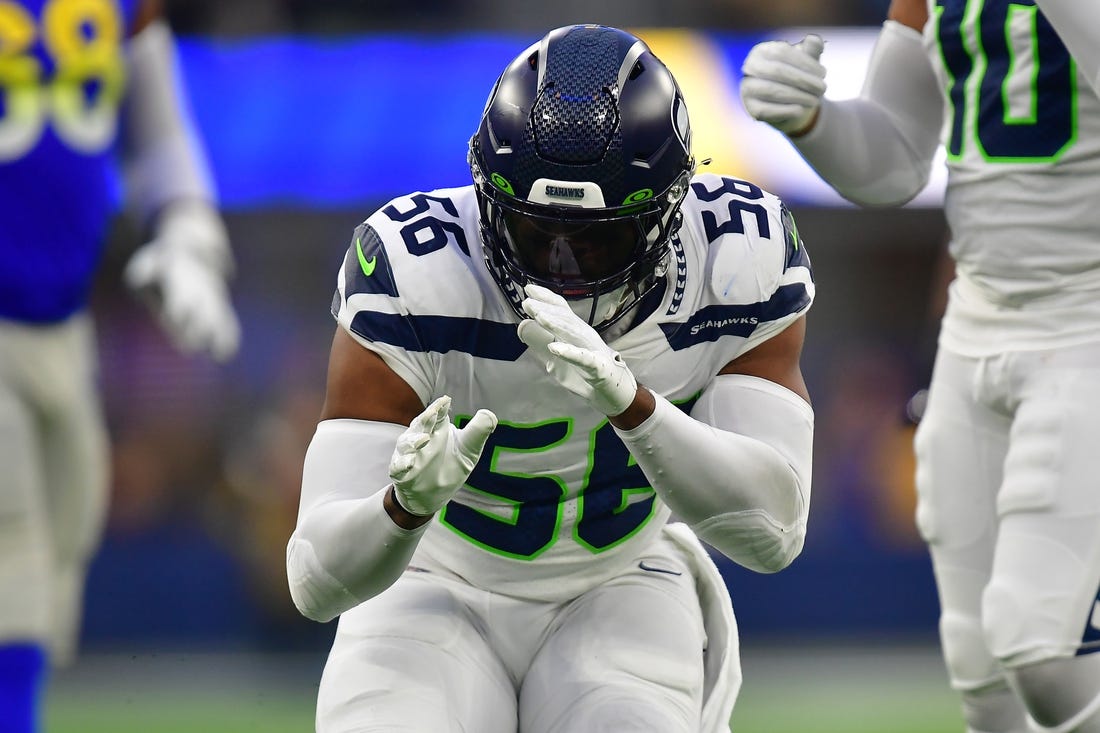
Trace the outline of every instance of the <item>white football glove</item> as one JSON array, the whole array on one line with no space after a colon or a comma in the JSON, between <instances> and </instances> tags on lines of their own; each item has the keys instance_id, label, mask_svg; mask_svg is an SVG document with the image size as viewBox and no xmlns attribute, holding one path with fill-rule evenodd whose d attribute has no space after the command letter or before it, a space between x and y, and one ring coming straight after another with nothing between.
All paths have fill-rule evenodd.
<instances>
[{"instance_id":1,"label":"white football glove","mask_svg":"<svg viewBox=\"0 0 1100 733\"><path fill-rule=\"evenodd\" d=\"M497 426L497 419L494 413L486 409L480 409L462 429L457 428L448 417L452 398L445 395L435 400L412 421L408 429L399 437L390 461L389 473L399 505L411 514L423 516L433 515L446 504L464 483L479 459L489 436Z\"/></svg>"},{"instance_id":2,"label":"white football glove","mask_svg":"<svg viewBox=\"0 0 1100 733\"><path fill-rule=\"evenodd\" d=\"M742 66L741 98L748 113L756 119L770 124L782 132L796 136L807 132L819 109L826 89L826 70L819 60L825 44L820 35L806 35L797 45L782 41L767 41L758 44L751 49Z\"/></svg>"},{"instance_id":3,"label":"white football glove","mask_svg":"<svg viewBox=\"0 0 1100 733\"><path fill-rule=\"evenodd\" d=\"M545 365L546 371L567 389L587 400L594 409L607 416L615 416L624 412L634 401L638 388L636 379L619 354L604 342L598 332L573 312L563 297L541 286L529 283L525 288L526 297L522 304L524 310L531 318L522 321L517 328L519 337Z\"/></svg>"},{"instance_id":4,"label":"white football glove","mask_svg":"<svg viewBox=\"0 0 1100 733\"><path fill-rule=\"evenodd\" d=\"M158 221L154 239L137 250L128 263L123 274L124 281L152 311L176 347L184 353L205 352L218 361L225 361L235 354L239 346L240 326L230 300L226 281L233 268L227 233L218 214L208 205L195 202L171 207L164 212Z\"/></svg>"}]
</instances>

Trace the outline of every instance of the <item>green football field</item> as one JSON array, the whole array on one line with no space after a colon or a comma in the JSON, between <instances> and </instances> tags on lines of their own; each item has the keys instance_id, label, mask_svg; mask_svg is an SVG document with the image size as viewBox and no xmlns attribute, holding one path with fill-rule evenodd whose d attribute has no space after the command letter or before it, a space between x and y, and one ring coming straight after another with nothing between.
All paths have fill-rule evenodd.
<instances>
[{"instance_id":1,"label":"green football field","mask_svg":"<svg viewBox=\"0 0 1100 733\"><path fill-rule=\"evenodd\" d=\"M143 651L135 654L86 654L74 668L58 675L48 694L46 733L310 733L313 729L313 700L322 659L312 656L294 656ZM938 653L931 644L861 644L743 647L744 685L731 723L735 733L960 733L963 729L956 702L947 686Z\"/></svg>"}]
</instances>

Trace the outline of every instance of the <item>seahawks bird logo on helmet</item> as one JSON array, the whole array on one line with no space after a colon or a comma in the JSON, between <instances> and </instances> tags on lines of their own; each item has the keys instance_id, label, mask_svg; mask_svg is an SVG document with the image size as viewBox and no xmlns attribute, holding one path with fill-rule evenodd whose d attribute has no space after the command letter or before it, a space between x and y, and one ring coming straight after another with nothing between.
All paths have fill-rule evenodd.
<instances>
[{"instance_id":1,"label":"seahawks bird logo on helmet","mask_svg":"<svg viewBox=\"0 0 1100 733\"><path fill-rule=\"evenodd\" d=\"M690 125L682 94L672 74L639 38L618 29L593 24L557 28L517 57L502 73L491 92L477 131L470 142L469 159L477 194L484 251L490 271L521 318L522 286L533 281L565 296L580 316L601 331L621 319L657 284L667 268L669 245L682 220L679 212L695 164L690 152Z\"/></svg>"}]
</instances>

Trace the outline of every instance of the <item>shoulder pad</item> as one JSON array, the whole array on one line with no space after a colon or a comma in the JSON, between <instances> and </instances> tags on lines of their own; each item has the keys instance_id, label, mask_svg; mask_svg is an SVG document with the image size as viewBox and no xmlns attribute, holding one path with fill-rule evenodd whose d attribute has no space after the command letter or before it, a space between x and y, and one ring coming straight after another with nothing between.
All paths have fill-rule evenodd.
<instances>
[{"instance_id":1,"label":"shoulder pad","mask_svg":"<svg viewBox=\"0 0 1100 733\"><path fill-rule=\"evenodd\" d=\"M514 358L524 347L515 335L515 316L488 273L481 258L476 205L472 187L411 194L387 203L356 228L342 267L332 308L335 317L352 335L364 341L385 343L416 352L459 350L503 358Z\"/></svg>"},{"instance_id":2,"label":"shoulder pad","mask_svg":"<svg viewBox=\"0 0 1100 733\"><path fill-rule=\"evenodd\" d=\"M399 294L391 265L383 242L376 229L365 221L356 227L343 263L344 298L357 294L374 293L397 297Z\"/></svg>"},{"instance_id":3,"label":"shoulder pad","mask_svg":"<svg viewBox=\"0 0 1100 733\"><path fill-rule=\"evenodd\" d=\"M814 297L814 285L808 257L791 213L778 197L749 182L712 174L701 174L692 179L690 194L683 207L685 218L682 232L685 248L695 252L693 259L702 276L701 289L694 298L695 318L717 323L734 322L756 324L754 334L762 335L791 321L809 307Z\"/></svg>"}]
</instances>

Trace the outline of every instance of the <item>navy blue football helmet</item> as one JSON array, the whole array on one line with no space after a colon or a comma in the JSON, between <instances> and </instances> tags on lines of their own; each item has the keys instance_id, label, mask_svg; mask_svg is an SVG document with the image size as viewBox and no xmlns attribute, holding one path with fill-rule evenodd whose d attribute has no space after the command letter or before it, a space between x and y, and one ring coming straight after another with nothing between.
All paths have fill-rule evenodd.
<instances>
[{"instance_id":1,"label":"navy blue football helmet","mask_svg":"<svg viewBox=\"0 0 1100 733\"><path fill-rule=\"evenodd\" d=\"M470 141L469 159L478 198L483 247L489 269L521 318L522 286L533 281L562 295L592 325L602 331L628 313L658 282L667 269L669 242L681 224L680 208L694 169L686 104L674 77L642 40L622 30L598 25L577 25L556 29L518 56L503 72L490 94L477 131Z\"/></svg>"}]
</instances>

